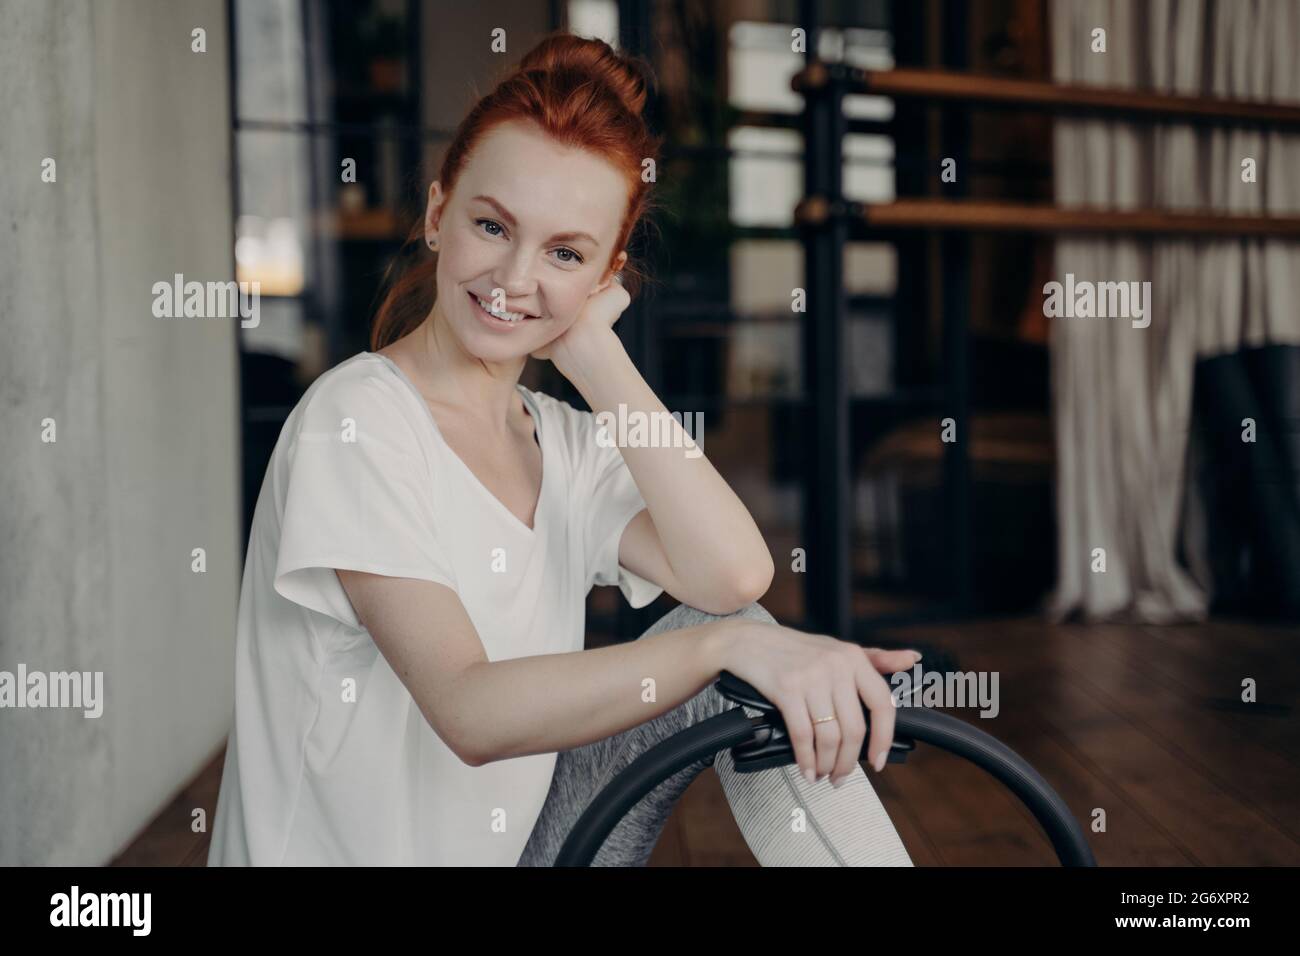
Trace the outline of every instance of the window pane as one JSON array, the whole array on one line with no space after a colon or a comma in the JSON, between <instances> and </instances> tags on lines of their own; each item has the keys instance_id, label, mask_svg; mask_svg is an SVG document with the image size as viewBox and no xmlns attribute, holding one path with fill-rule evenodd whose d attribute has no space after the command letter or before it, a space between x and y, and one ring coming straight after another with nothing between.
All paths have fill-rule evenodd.
<instances>
[{"instance_id":1,"label":"window pane","mask_svg":"<svg viewBox=\"0 0 1300 956\"><path fill-rule=\"evenodd\" d=\"M801 326L797 316L787 321L737 323L729 329L726 398L799 398L802 392L800 359L801 355Z\"/></svg>"},{"instance_id":2,"label":"window pane","mask_svg":"<svg viewBox=\"0 0 1300 956\"><path fill-rule=\"evenodd\" d=\"M897 281L897 248L890 242L849 242L845 248L844 271L844 286L848 294L890 296L895 293Z\"/></svg>"},{"instance_id":3,"label":"window pane","mask_svg":"<svg viewBox=\"0 0 1300 956\"><path fill-rule=\"evenodd\" d=\"M299 295L309 279L304 253L307 244L310 209L308 172L310 160L307 136L297 133L270 131L241 130L237 133L238 195L235 250L238 280L260 281L262 296Z\"/></svg>"},{"instance_id":4,"label":"window pane","mask_svg":"<svg viewBox=\"0 0 1300 956\"><path fill-rule=\"evenodd\" d=\"M274 355L284 359L297 366L304 358L303 302L298 298L262 298L260 302L258 325L241 329L242 346L245 351Z\"/></svg>"},{"instance_id":5,"label":"window pane","mask_svg":"<svg viewBox=\"0 0 1300 956\"><path fill-rule=\"evenodd\" d=\"M792 24L737 22L730 31L729 81L730 101L736 109L796 113L802 110L803 97L790 88L791 77L804 67L805 55L792 49ZM844 62L867 69L890 69L894 64L890 36L883 31L857 29L843 30L828 28L820 31L818 51L821 58L829 62ZM844 98L844 113L848 118L890 120L894 113L893 101L887 97L851 93Z\"/></svg>"},{"instance_id":6,"label":"window pane","mask_svg":"<svg viewBox=\"0 0 1300 956\"><path fill-rule=\"evenodd\" d=\"M731 290L730 307L735 316L761 317L766 316L791 316L792 290L803 285L804 257L803 247L798 241L768 240L742 240L733 243L730 250Z\"/></svg>"},{"instance_id":7,"label":"window pane","mask_svg":"<svg viewBox=\"0 0 1300 956\"><path fill-rule=\"evenodd\" d=\"M300 0L235 0L236 58L236 118L240 120L264 120L284 122L307 122L305 63Z\"/></svg>"},{"instance_id":8,"label":"window pane","mask_svg":"<svg viewBox=\"0 0 1300 956\"><path fill-rule=\"evenodd\" d=\"M730 45L728 86L731 105L738 109L796 113L801 109L802 97L790 88L790 78L804 66L804 55L791 50L791 25L739 22L733 25L729 33Z\"/></svg>"},{"instance_id":9,"label":"window pane","mask_svg":"<svg viewBox=\"0 0 1300 956\"><path fill-rule=\"evenodd\" d=\"M568 30L578 36L602 39L618 50L618 36L619 28L617 0L568 0Z\"/></svg>"},{"instance_id":10,"label":"window pane","mask_svg":"<svg viewBox=\"0 0 1300 956\"><path fill-rule=\"evenodd\" d=\"M801 196L803 175L801 150L802 136L794 130L736 127L728 132L728 147L738 153L730 158L730 217L737 226L793 226L793 211Z\"/></svg>"},{"instance_id":11,"label":"window pane","mask_svg":"<svg viewBox=\"0 0 1300 956\"><path fill-rule=\"evenodd\" d=\"M848 198L865 202L889 202L895 198L894 144L892 138L879 135L849 134L845 137L844 148L843 193Z\"/></svg>"},{"instance_id":12,"label":"window pane","mask_svg":"<svg viewBox=\"0 0 1300 956\"><path fill-rule=\"evenodd\" d=\"M889 309L875 311L850 310L846 329L845 368L849 395L854 397L882 395L892 390L892 328Z\"/></svg>"}]
</instances>

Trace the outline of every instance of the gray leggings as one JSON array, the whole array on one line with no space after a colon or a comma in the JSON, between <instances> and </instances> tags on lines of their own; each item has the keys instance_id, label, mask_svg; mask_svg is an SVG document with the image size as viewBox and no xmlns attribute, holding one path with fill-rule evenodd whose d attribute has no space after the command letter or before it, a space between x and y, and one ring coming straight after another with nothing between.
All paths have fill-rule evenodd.
<instances>
[{"instance_id":1,"label":"gray leggings","mask_svg":"<svg viewBox=\"0 0 1300 956\"><path fill-rule=\"evenodd\" d=\"M737 773L728 749L679 771L647 795L619 822L593 861L594 866L645 866L676 801L705 766L714 766L735 819L752 853L762 866L913 866L898 834L860 765L837 790L828 780L809 785L795 764L748 774ZM738 706L718 693L711 683L697 695L656 718L609 737L559 754L547 799L517 865L522 866L551 866L563 843L585 808L606 783L646 750L683 729ZM682 604L657 621L642 637L704 623L721 618ZM775 619L755 602L733 615L769 622ZM759 712L745 707L750 717Z\"/></svg>"}]
</instances>

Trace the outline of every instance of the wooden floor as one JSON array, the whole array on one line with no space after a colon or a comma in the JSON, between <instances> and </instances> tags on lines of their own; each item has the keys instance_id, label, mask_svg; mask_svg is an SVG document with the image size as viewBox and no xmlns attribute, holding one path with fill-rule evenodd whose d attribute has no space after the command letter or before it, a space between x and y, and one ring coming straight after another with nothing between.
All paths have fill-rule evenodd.
<instances>
[{"instance_id":1,"label":"wooden floor","mask_svg":"<svg viewBox=\"0 0 1300 956\"><path fill-rule=\"evenodd\" d=\"M961 671L998 671L1000 715L982 720L975 709L949 711L1001 739L1037 768L1086 826L1098 808L1105 811L1105 832L1090 832L1090 842L1100 866L1300 865L1300 723L1295 719L1300 680L1297 630L1227 620L1186 627L1111 625L1049 626L1036 618L1014 618L949 627L911 628L880 636L923 642L947 652ZM868 772L917 866L989 866L1056 865L1050 846L1030 816L1002 787L971 764L923 745L903 764ZM755 866L714 773L699 776L678 804L652 857L651 866ZM192 808L203 807L211 821L222 766L220 753L114 865L205 865L208 836L191 832ZM1242 680L1256 681L1257 703L1241 703Z\"/></svg>"}]
</instances>

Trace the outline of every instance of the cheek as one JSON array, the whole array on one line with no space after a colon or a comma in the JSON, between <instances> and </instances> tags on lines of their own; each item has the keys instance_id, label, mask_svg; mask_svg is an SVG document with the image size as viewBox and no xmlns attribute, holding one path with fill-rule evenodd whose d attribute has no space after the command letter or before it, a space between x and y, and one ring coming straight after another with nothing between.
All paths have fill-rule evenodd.
<instances>
[{"instance_id":1,"label":"cheek","mask_svg":"<svg viewBox=\"0 0 1300 956\"><path fill-rule=\"evenodd\" d=\"M570 283L563 283L545 291L547 296L548 306L558 325L562 325L565 331L576 321L591 297L590 290L585 281Z\"/></svg>"},{"instance_id":2,"label":"cheek","mask_svg":"<svg viewBox=\"0 0 1300 956\"><path fill-rule=\"evenodd\" d=\"M489 264L475 262L475 251L471 244L460 241L452 243L444 243L439 251L438 278L440 282L463 282L474 278L487 268L491 268Z\"/></svg>"}]
</instances>

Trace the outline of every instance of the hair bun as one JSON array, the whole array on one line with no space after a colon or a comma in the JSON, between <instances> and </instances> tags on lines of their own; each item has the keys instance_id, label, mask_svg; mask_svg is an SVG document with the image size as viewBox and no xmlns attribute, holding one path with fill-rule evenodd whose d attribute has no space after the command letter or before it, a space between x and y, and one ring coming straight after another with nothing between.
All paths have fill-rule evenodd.
<instances>
[{"instance_id":1,"label":"hair bun","mask_svg":"<svg viewBox=\"0 0 1300 956\"><path fill-rule=\"evenodd\" d=\"M641 61L636 58L619 53L603 40L581 37L568 33L554 33L543 39L521 61L518 68L520 72L538 71L547 73L574 72L591 76L610 88L632 113L639 116L643 111L651 84L650 74Z\"/></svg>"}]
</instances>

